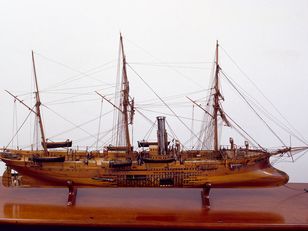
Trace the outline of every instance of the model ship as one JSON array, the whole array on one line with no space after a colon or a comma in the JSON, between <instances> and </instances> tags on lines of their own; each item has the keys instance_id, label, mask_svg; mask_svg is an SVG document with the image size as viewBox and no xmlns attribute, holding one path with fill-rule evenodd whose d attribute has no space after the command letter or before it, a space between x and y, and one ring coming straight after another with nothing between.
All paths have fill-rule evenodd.
<instances>
[{"instance_id":1,"label":"model ship","mask_svg":"<svg viewBox=\"0 0 308 231\"><path fill-rule=\"evenodd\" d=\"M188 150L182 149L180 140L169 140L165 123L167 119L163 116L157 116L157 140L142 140L138 142L138 150L134 150L128 125L132 123L134 111L134 103L129 94L129 83L126 70L127 66L123 45L122 37L120 37L121 60L122 64L121 96L119 105L116 105L104 96L96 92L115 107L119 115L119 127L123 129L120 145L110 145L101 150L95 151L71 149L72 141L68 140L61 142L51 142L46 139L40 108L41 103L33 53L32 57L36 91L35 93L36 103L34 109L28 106L16 96L10 93L14 98L29 109L37 118L41 136L42 150L26 150L3 148L0 158L6 164L7 168L2 178L3 185L8 186L28 187L63 186L73 185L77 187L179 187L183 188L232 187L268 187L284 185L288 182L288 175L272 166L269 159L273 156L307 149L307 147L282 147L276 150L269 151L262 147L254 147L247 141L243 147L238 148L231 137L227 146L220 146L218 125L221 121L227 126L232 126L230 119L221 106L223 98L220 83L220 68L218 56L219 46L217 42L216 49L215 68L210 99L207 104L208 110L197 104L209 118L207 129L211 128L212 149Z\"/></svg>"}]
</instances>

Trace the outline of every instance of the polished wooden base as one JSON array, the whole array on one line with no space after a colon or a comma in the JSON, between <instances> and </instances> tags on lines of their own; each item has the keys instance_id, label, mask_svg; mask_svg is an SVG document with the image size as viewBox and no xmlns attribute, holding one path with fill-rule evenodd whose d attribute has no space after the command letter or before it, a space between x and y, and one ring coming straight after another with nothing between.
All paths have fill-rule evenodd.
<instances>
[{"instance_id":1,"label":"polished wooden base","mask_svg":"<svg viewBox=\"0 0 308 231\"><path fill-rule=\"evenodd\" d=\"M286 229L308 229L308 193L303 189L308 188L308 184L286 184L288 185L276 188L242 189L211 189L210 196L210 208L202 206L201 189L175 189L167 188L157 189L135 188L79 188L75 206L67 206L68 188L6 188L0 186L0 227L13 230L50 230L54 229L61 230L107 230L142 229L146 228L150 230L163 229L167 230L174 229L188 230L195 229L212 230L226 229L230 230L261 229L279 230Z\"/></svg>"}]
</instances>

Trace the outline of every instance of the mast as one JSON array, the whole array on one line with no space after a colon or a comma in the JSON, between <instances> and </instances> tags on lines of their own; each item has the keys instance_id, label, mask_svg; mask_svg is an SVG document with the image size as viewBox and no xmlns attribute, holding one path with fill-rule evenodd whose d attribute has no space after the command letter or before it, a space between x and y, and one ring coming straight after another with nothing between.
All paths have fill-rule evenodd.
<instances>
[{"instance_id":1,"label":"mast","mask_svg":"<svg viewBox=\"0 0 308 231\"><path fill-rule=\"evenodd\" d=\"M34 57L34 53L32 50L32 59L33 69L35 81L36 92L35 93L36 103L35 105L36 109L36 113L38 120L40 128L41 134L42 144L44 151L45 155L46 154L48 153L47 148L45 136L42 120L41 116L40 107L41 103L40 98L38 84L36 72L35 62Z\"/></svg>"},{"instance_id":2,"label":"mast","mask_svg":"<svg viewBox=\"0 0 308 231\"><path fill-rule=\"evenodd\" d=\"M217 151L218 151L219 147L218 134L218 112L220 107L219 106L219 98L220 94L219 85L219 69L220 69L218 61L218 50L219 44L218 46L218 41L216 41L216 66L214 83L214 87L215 91L214 96L214 106L213 104L214 110L213 116L214 118L214 150Z\"/></svg>"},{"instance_id":3,"label":"mast","mask_svg":"<svg viewBox=\"0 0 308 231\"><path fill-rule=\"evenodd\" d=\"M128 114L129 98L129 84L127 76L126 67L126 59L125 55L124 50L122 35L120 33L120 38L122 57L122 63L123 69L122 69L123 87L124 87L122 92L123 96L123 108L122 112L124 116L124 121L125 137L128 150L129 152L131 149L131 145L130 141L129 128L128 126L129 122Z\"/></svg>"}]
</instances>

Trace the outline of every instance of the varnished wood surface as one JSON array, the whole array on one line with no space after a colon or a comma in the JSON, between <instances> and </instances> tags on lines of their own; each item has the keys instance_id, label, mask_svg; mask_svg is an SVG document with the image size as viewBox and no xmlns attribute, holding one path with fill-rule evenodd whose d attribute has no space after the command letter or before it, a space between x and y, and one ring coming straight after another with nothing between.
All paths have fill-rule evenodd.
<instances>
[{"instance_id":1,"label":"varnished wood surface","mask_svg":"<svg viewBox=\"0 0 308 231\"><path fill-rule=\"evenodd\" d=\"M253 189L212 189L210 195L211 209L202 208L200 189L165 189L123 188L110 189L100 188L78 189L77 201L75 207L66 207L68 189L61 188L8 188L0 187L0 226L17 230L28 228L32 230L39 229L51 230L49 228L61 226L61 229L81 229L88 230L89 228L102 229L116 228L121 230L126 228L135 229L196 229L270 229L274 230L291 229L308 229L308 193L304 192L304 188L308 188L308 184L289 184L285 187Z\"/></svg>"}]
</instances>

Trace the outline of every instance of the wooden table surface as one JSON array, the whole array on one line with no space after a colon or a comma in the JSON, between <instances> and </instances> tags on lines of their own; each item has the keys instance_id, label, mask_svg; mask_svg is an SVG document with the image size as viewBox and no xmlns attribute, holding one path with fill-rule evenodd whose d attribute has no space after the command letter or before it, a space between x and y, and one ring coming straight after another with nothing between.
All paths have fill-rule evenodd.
<instances>
[{"instance_id":1,"label":"wooden table surface","mask_svg":"<svg viewBox=\"0 0 308 231\"><path fill-rule=\"evenodd\" d=\"M276 188L246 189L212 189L210 195L211 205L210 209L203 208L200 195L201 189L168 189L118 188L114 189L96 188L78 189L77 201L75 206L70 207L66 206L68 189L62 188L6 188L0 186L0 227L11 227L19 230L21 226L35 231L35 227L43 228L60 226L64 229L112 229L124 229L128 228L135 229L193 229L269 229L273 230L292 229L308 229L308 194L303 188L308 188L308 184L288 184L288 185Z\"/></svg>"}]
</instances>

